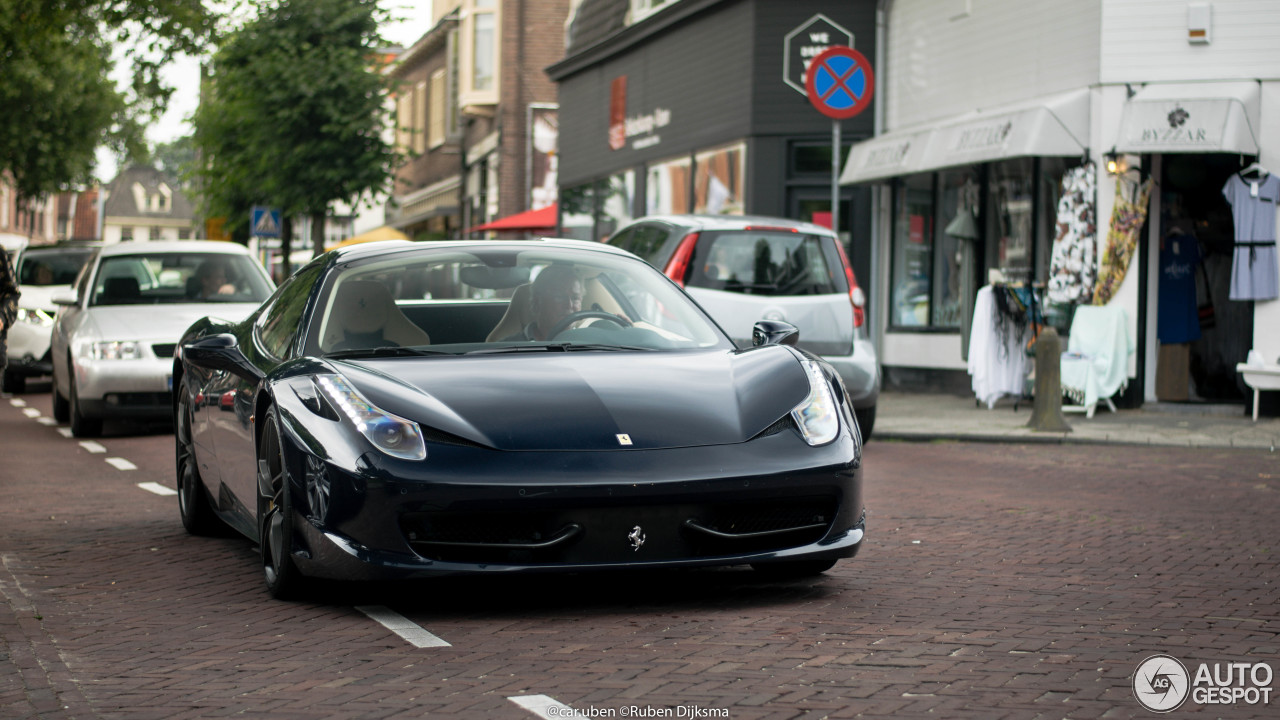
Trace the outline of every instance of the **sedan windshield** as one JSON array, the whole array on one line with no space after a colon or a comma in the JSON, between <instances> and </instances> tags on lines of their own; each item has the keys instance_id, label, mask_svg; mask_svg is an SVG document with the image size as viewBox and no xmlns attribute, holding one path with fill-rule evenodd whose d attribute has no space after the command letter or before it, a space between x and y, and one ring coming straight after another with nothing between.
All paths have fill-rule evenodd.
<instances>
[{"instance_id":1,"label":"sedan windshield","mask_svg":"<svg viewBox=\"0 0 1280 720\"><path fill-rule=\"evenodd\" d=\"M333 276L310 332L312 352L345 358L409 356L388 348L411 347L446 354L540 353L570 351L651 351L732 346L723 335L677 287L650 266L634 258L599 251L532 244L514 245L477 245L473 247L441 247L394 253L352 263Z\"/></svg>"},{"instance_id":2,"label":"sedan windshield","mask_svg":"<svg viewBox=\"0 0 1280 720\"><path fill-rule=\"evenodd\" d=\"M164 253L143 253L102 258L89 305L160 304L221 302L261 303L270 295L272 288L260 267L252 257L223 253L168 252Z\"/></svg>"}]
</instances>

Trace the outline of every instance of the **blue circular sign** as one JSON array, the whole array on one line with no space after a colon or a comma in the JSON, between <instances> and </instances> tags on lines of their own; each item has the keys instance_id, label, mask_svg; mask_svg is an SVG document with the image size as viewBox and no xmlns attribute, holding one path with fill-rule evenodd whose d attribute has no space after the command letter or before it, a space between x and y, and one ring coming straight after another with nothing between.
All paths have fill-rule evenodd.
<instances>
[{"instance_id":1,"label":"blue circular sign","mask_svg":"<svg viewBox=\"0 0 1280 720\"><path fill-rule=\"evenodd\" d=\"M806 80L807 95L812 105L825 115L834 119L844 119L855 116L869 105L874 92L874 75L869 62L859 51L843 46L833 46L814 58L807 71Z\"/></svg>"}]
</instances>

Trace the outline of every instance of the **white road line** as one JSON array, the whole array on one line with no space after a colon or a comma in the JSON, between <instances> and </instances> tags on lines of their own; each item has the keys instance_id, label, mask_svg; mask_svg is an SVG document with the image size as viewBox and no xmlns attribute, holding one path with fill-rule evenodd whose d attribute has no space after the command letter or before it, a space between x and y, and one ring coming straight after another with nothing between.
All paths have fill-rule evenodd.
<instances>
[{"instance_id":1,"label":"white road line","mask_svg":"<svg viewBox=\"0 0 1280 720\"><path fill-rule=\"evenodd\" d=\"M452 647L449 643L432 634L406 618L384 606L357 606L355 608L411 644L418 648L431 647Z\"/></svg>"},{"instance_id":2,"label":"white road line","mask_svg":"<svg viewBox=\"0 0 1280 720\"><path fill-rule=\"evenodd\" d=\"M23 400L19 398L13 398L10 400L10 404L15 407L25 407L27 403Z\"/></svg>"},{"instance_id":3,"label":"white road line","mask_svg":"<svg viewBox=\"0 0 1280 720\"><path fill-rule=\"evenodd\" d=\"M28 417L33 418L40 417L41 415L40 411L35 408L23 408L23 414Z\"/></svg>"},{"instance_id":4,"label":"white road line","mask_svg":"<svg viewBox=\"0 0 1280 720\"><path fill-rule=\"evenodd\" d=\"M584 717L582 714L546 695L510 696L509 700L532 713L547 720L569 717Z\"/></svg>"},{"instance_id":5,"label":"white road line","mask_svg":"<svg viewBox=\"0 0 1280 720\"><path fill-rule=\"evenodd\" d=\"M87 451L91 453L103 453L108 452L106 448L100 444L94 441L82 441L78 444Z\"/></svg>"},{"instance_id":6,"label":"white road line","mask_svg":"<svg viewBox=\"0 0 1280 720\"><path fill-rule=\"evenodd\" d=\"M43 416L36 419L39 424L47 426L56 426L57 422L54 418Z\"/></svg>"},{"instance_id":7,"label":"white road line","mask_svg":"<svg viewBox=\"0 0 1280 720\"><path fill-rule=\"evenodd\" d=\"M117 457L113 457L109 458L105 458L105 461L119 470L125 471L130 470L136 470L138 467L126 459Z\"/></svg>"},{"instance_id":8,"label":"white road line","mask_svg":"<svg viewBox=\"0 0 1280 720\"><path fill-rule=\"evenodd\" d=\"M73 438L73 433L71 429L66 427L60 427L56 429L58 433L65 438Z\"/></svg>"},{"instance_id":9,"label":"white road line","mask_svg":"<svg viewBox=\"0 0 1280 720\"><path fill-rule=\"evenodd\" d=\"M154 482L145 482L141 483L137 483L138 487L158 495L167 496L178 495L177 491Z\"/></svg>"}]
</instances>

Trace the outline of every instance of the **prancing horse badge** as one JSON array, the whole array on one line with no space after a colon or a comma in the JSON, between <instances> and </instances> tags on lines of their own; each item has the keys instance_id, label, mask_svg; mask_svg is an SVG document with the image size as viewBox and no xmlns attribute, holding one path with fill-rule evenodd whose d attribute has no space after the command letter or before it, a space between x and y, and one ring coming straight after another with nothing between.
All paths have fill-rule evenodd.
<instances>
[{"instance_id":1,"label":"prancing horse badge","mask_svg":"<svg viewBox=\"0 0 1280 720\"><path fill-rule=\"evenodd\" d=\"M637 551L642 547L646 540L646 536L641 527L636 525L629 534L628 538L633 548L633 551Z\"/></svg>"}]
</instances>

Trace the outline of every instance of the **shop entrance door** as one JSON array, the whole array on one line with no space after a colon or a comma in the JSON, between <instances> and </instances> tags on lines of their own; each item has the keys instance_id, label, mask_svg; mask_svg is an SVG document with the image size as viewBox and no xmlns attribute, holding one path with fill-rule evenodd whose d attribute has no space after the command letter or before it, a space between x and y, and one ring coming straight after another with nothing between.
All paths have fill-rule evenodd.
<instances>
[{"instance_id":1,"label":"shop entrance door","mask_svg":"<svg viewBox=\"0 0 1280 720\"><path fill-rule=\"evenodd\" d=\"M1156 393L1159 400L1195 402L1244 403L1246 394L1235 368L1237 363L1245 361L1253 338L1253 302L1228 300L1234 245L1234 227L1230 208L1221 191L1232 174L1243 168L1240 155L1210 154L1164 155L1159 190L1162 194L1159 242L1159 271L1154 281L1160 283L1155 310L1149 321L1156 322L1158 343Z\"/></svg>"}]
</instances>

